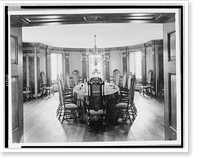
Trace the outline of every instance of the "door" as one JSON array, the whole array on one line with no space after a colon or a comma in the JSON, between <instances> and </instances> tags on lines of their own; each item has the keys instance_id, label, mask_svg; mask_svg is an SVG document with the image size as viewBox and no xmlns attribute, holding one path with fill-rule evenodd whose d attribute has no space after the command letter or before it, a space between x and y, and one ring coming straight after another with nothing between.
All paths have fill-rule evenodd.
<instances>
[{"instance_id":1,"label":"door","mask_svg":"<svg viewBox=\"0 0 200 164\"><path fill-rule=\"evenodd\" d=\"M165 139L168 140L177 140L177 97L176 88L177 90L176 81L176 55L177 57L176 50L176 39L175 22L175 18L172 18L172 19L165 23L164 24L164 73L164 79L165 107L164 111L165 119Z\"/></svg>"},{"instance_id":2,"label":"door","mask_svg":"<svg viewBox=\"0 0 200 164\"><path fill-rule=\"evenodd\" d=\"M11 100L12 106L11 104L12 110L11 109L12 120L12 142L15 143L23 142L23 64L22 45L22 28L20 27L11 27L10 30L10 49L9 54L10 52L11 72Z\"/></svg>"}]
</instances>

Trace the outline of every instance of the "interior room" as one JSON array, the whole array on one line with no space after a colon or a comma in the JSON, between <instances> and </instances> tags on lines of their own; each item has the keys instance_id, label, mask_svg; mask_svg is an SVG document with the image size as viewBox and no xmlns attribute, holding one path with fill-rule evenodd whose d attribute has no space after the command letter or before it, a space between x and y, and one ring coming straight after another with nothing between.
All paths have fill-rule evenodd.
<instances>
[{"instance_id":1,"label":"interior room","mask_svg":"<svg viewBox=\"0 0 200 164\"><path fill-rule=\"evenodd\" d=\"M36 8L17 7L10 7L10 40L12 113L12 143L39 143L98 142L108 142L163 141L176 140L180 137L177 120L177 94L176 57L179 52L176 44L179 33L175 24L178 17L174 12L160 12L149 10L141 12L140 10L88 9L83 10L55 9L40 10ZM19 11L17 15L14 11Z\"/></svg>"}]
</instances>

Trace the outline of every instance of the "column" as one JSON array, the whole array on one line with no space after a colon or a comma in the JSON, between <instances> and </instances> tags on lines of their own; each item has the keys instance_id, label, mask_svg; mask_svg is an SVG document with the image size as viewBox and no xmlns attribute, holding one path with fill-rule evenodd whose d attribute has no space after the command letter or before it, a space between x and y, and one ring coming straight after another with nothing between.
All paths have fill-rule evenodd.
<instances>
[{"instance_id":1,"label":"column","mask_svg":"<svg viewBox=\"0 0 200 164\"><path fill-rule=\"evenodd\" d=\"M155 49L155 45L153 45L152 48L152 55L153 61L152 59L153 63L153 84L155 95L157 94L157 86L156 88L157 84L156 79L156 73L157 75L156 70L156 60Z\"/></svg>"},{"instance_id":2,"label":"column","mask_svg":"<svg viewBox=\"0 0 200 164\"><path fill-rule=\"evenodd\" d=\"M29 73L29 57L27 53L26 54L26 70L27 74L26 72L27 85L25 86L29 87L30 86L29 77L30 76Z\"/></svg>"},{"instance_id":3,"label":"column","mask_svg":"<svg viewBox=\"0 0 200 164\"><path fill-rule=\"evenodd\" d=\"M122 58L123 70L122 74L125 74L123 73L127 72L127 52L122 52Z\"/></svg>"},{"instance_id":4,"label":"column","mask_svg":"<svg viewBox=\"0 0 200 164\"><path fill-rule=\"evenodd\" d=\"M144 47L141 49L142 59L142 82L146 82L146 47L144 43Z\"/></svg>"},{"instance_id":5,"label":"column","mask_svg":"<svg viewBox=\"0 0 200 164\"><path fill-rule=\"evenodd\" d=\"M86 58L86 54L84 53L82 53L81 61L82 63L82 79L84 82L84 79L87 79L87 71Z\"/></svg>"},{"instance_id":6,"label":"column","mask_svg":"<svg viewBox=\"0 0 200 164\"><path fill-rule=\"evenodd\" d=\"M110 81L110 53L108 53L110 52L106 53L106 67L105 65L106 69L105 68L106 71L106 79L109 83Z\"/></svg>"},{"instance_id":7,"label":"column","mask_svg":"<svg viewBox=\"0 0 200 164\"><path fill-rule=\"evenodd\" d=\"M37 73L38 75L37 70L37 45L35 45L34 48L34 81L35 95L36 99L38 96L38 83L37 78L38 80L37 75L38 77Z\"/></svg>"},{"instance_id":8,"label":"column","mask_svg":"<svg viewBox=\"0 0 200 164\"><path fill-rule=\"evenodd\" d=\"M162 90L164 86L164 78L163 74L164 76L163 63L163 47L161 43L157 43L159 44L155 44L155 56L156 62L155 60L156 64L156 95L157 95L162 92Z\"/></svg>"},{"instance_id":9,"label":"column","mask_svg":"<svg viewBox=\"0 0 200 164\"><path fill-rule=\"evenodd\" d=\"M46 72L47 78L46 76L47 80L47 83L50 84L51 84L51 57L50 52L47 46L46 51Z\"/></svg>"},{"instance_id":10,"label":"column","mask_svg":"<svg viewBox=\"0 0 200 164\"><path fill-rule=\"evenodd\" d=\"M86 57L86 79L89 80L89 60L87 56Z\"/></svg>"},{"instance_id":11,"label":"column","mask_svg":"<svg viewBox=\"0 0 200 164\"><path fill-rule=\"evenodd\" d=\"M70 64L69 60L70 58L69 53L66 52L65 55L65 74L69 74L70 76L70 70L69 67L70 69Z\"/></svg>"}]
</instances>

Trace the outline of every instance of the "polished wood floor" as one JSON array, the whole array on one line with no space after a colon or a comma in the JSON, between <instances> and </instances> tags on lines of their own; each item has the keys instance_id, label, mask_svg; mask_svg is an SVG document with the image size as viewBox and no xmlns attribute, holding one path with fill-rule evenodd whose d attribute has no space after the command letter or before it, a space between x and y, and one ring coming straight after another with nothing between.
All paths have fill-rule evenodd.
<instances>
[{"instance_id":1,"label":"polished wood floor","mask_svg":"<svg viewBox=\"0 0 200 164\"><path fill-rule=\"evenodd\" d=\"M56 111L58 106L59 98L57 92L53 97L47 98L48 97L36 99L24 103L24 125L25 129L24 134L25 143L65 142L88 142L111 141L157 141L164 140L164 107L163 103L154 99L150 98L146 98L142 96L136 91L135 102L138 112L136 119L133 124L121 124L109 126L104 129L100 127L87 127L84 123L76 122L65 122L62 124L59 122L56 116Z\"/></svg>"}]
</instances>

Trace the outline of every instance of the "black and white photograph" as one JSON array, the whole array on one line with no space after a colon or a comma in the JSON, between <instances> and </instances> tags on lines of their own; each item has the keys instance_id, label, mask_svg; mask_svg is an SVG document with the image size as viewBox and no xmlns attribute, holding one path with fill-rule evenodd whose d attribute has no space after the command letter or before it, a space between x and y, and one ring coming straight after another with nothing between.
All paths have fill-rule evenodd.
<instances>
[{"instance_id":1,"label":"black and white photograph","mask_svg":"<svg viewBox=\"0 0 200 164\"><path fill-rule=\"evenodd\" d=\"M188 88L187 84L188 76L188 32L188 5L187 1L171 2L167 3L163 2L156 3L151 1L147 3L122 3L57 3L53 2L45 3L18 3L3 3L4 19L4 29L5 93L5 109L2 113L4 121L3 151L44 151L48 152L61 151L91 150L98 151L115 151L123 149L127 151L140 152L145 149L150 152L160 151L165 152L188 152Z\"/></svg>"}]
</instances>

